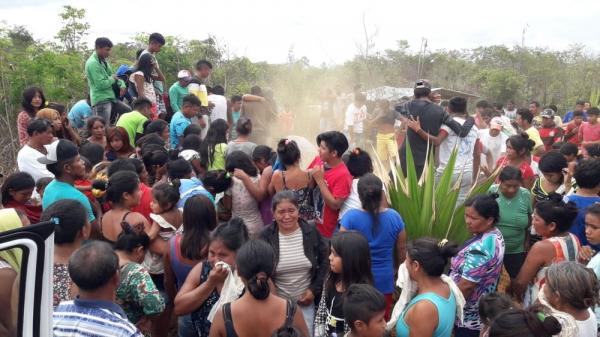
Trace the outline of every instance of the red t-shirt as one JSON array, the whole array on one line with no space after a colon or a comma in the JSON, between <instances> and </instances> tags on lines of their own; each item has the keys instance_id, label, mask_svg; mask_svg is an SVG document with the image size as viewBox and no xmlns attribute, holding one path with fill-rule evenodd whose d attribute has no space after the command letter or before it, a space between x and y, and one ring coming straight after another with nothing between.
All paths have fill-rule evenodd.
<instances>
[{"instance_id":1,"label":"red t-shirt","mask_svg":"<svg viewBox=\"0 0 600 337\"><path fill-rule=\"evenodd\" d=\"M531 167L527 162L522 162L519 167L519 171L520 170L522 175L522 179L528 179L534 177L535 175L532 168ZM502 168L508 165L509 161L506 157L507 156L502 156L497 160L496 165L498 167Z\"/></svg>"},{"instance_id":2,"label":"red t-shirt","mask_svg":"<svg viewBox=\"0 0 600 337\"><path fill-rule=\"evenodd\" d=\"M579 133L583 142L592 142L599 141L600 139L600 122L599 122L594 125L589 124L589 122L586 122L581 125Z\"/></svg>"},{"instance_id":3,"label":"red t-shirt","mask_svg":"<svg viewBox=\"0 0 600 337\"><path fill-rule=\"evenodd\" d=\"M336 166L325 171L324 178L329 190L336 199L345 199L350 195L352 183L352 176L343 162ZM334 210L324 203L323 212L323 222L317 224L317 228L322 235L328 238L332 236L336 228L339 215L339 210ZM318 165L322 165L322 161L318 157L309 165L309 169Z\"/></svg>"},{"instance_id":4,"label":"red t-shirt","mask_svg":"<svg viewBox=\"0 0 600 337\"><path fill-rule=\"evenodd\" d=\"M579 146L581 143L579 136L579 132L578 132L574 134L574 135L567 139L564 139L568 142ZM568 124L567 123L565 135L566 134L570 133L577 127L574 122L572 122Z\"/></svg>"},{"instance_id":5,"label":"red t-shirt","mask_svg":"<svg viewBox=\"0 0 600 337\"><path fill-rule=\"evenodd\" d=\"M541 128L538 130L546 151L548 151L552 150L552 145L556 142L557 142L561 141L563 134L563 130L560 128L554 127L552 128Z\"/></svg>"},{"instance_id":6,"label":"red t-shirt","mask_svg":"<svg viewBox=\"0 0 600 337\"><path fill-rule=\"evenodd\" d=\"M132 208L131 211L141 213L148 221L152 222L149 216L152 211L151 210L150 204L153 198L152 195L152 189L143 183L140 183L140 189L141 193L140 204L137 206Z\"/></svg>"}]
</instances>

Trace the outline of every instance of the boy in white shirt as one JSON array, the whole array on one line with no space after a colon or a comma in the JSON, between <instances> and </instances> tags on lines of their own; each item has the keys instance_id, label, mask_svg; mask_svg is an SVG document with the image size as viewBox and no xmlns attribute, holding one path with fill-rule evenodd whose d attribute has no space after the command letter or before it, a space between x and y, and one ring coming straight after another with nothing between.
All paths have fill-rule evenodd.
<instances>
[{"instance_id":1,"label":"boy in white shirt","mask_svg":"<svg viewBox=\"0 0 600 337\"><path fill-rule=\"evenodd\" d=\"M355 147L364 147L363 126L364 122L367 118L367 109L365 104L366 98L364 94L356 92L354 102L348 106L345 115L344 131L349 135L350 142L354 143Z\"/></svg>"}]
</instances>

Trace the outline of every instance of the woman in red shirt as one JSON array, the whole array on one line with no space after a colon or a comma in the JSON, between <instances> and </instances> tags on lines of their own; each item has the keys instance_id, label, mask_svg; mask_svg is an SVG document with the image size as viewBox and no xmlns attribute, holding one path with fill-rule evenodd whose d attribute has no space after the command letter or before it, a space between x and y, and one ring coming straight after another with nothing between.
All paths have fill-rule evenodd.
<instances>
[{"instance_id":1,"label":"woman in red shirt","mask_svg":"<svg viewBox=\"0 0 600 337\"><path fill-rule=\"evenodd\" d=\"M22 103L23 111L20 112L17 117L17 127L20 145L22 146L26 144L28 140L27 127L30 121L35 118L37 112L46 105L46 100L42 89L37 87L30 87L24 90Z\"/></svg>"},{"instance_id":2,"label":"woman in red shirt","mask_svg":"<svg viewBox=\"0 0 600 337\"><path fill-rule=\"evenodd\" d=\"M535 179L535 175L530 165L531 157L531 152L535 146L535 142L529 139L529 136L525 133L510 136L506 143L506 154L498 159L496 163L496 171L506 166L512 166L518 168L521 172L523 179L523 187L529 190L532 186Z\"/></svg>"}]
</instances>

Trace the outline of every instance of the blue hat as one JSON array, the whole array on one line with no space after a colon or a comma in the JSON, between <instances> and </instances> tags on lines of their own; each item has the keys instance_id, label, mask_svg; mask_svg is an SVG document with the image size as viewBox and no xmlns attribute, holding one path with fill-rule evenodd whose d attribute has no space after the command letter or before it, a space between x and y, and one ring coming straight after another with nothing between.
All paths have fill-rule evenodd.
<instances>
[{"instance_id":1,"label":"blue hat","mask_svg":"<svg viewBox=\"0 0 600 337\"><path fill-rule=\"evenodd\" d=\"M133 72L133 69L129 66L125 64L121 64L123 65L120 65L116 72L116 73L117 76L121 76L126 75L129 71L129 73Z\"/></svg>"}]
</instances>

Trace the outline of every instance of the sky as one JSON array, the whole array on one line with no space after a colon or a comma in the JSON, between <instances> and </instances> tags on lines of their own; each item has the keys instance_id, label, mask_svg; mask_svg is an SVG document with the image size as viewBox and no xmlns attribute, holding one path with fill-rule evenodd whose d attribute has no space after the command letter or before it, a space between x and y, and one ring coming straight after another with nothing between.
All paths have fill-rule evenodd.
<instances>
[{"instance_id":1,"label":"sky","mask_svg":"<svg viewBox=\"0 0 600 337\"><path fill-rule=\"evenodd\" d=\"M234 55L249 57L253 61L266 61L272 63L286 63L291 47L297 58L306 56L312 65L339 64L352 58L358 51L358 45L364 44L363 17L367 32L374 37L374 52L396 47L399 40L407 40L413 52L419 50L422 38L427 38L428 50L473 48L478 46L500 44L511 46L522 43L523 29L525 45L563 50L574 44L584 44L590 53L600 53L600 1L596 0L511 0L489 1L455 0L451 1L347 0L253 0L190 1L186 0L87 0L73 1L51 0L0 0L0 23L6 26L23 25L38 39L44 41L52 40L62 25L58 16L64 4L86 9L91 29L86 41L91 45L96 37L105 36L116 42L127 42L138 32L158 32L187 39L205 39L209 34L225 42Z\"/></svg>"}]
</instances>

